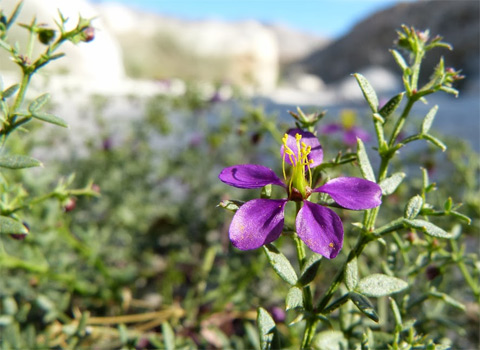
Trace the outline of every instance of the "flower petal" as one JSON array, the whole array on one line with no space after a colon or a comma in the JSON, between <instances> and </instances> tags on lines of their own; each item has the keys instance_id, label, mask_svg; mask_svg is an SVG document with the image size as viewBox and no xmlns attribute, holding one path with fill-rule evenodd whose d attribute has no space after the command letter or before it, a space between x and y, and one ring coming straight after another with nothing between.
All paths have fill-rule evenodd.
<instances>
[{"instance_id":1,"label":"flower petal","mask_svg":"<svg viewBox=\"0 0 480 350\"><path fill-rule=\"evenodd\" d=\"M309 155L308 154L308 159L314 160L310 167L312 168L317 166L321 164L323 160L323 151L322 147L320 143L315 135L309 132L304 131L300 129L290 129L287 133L287 145L296 155L298 152L295 135L299 133L302 137L301 142L304 142L306 145L311 147L311 151ZM283 144L280 151L285 160L287 163L293 165L291 162L289 157L284 152L284 147Z\"/></svg>"},{"instance_id":2,"label":"flower petal","mask_svg":"<svg viewBox=\"0 0 480 350\"><path fill-rule=\"evenodd\" d=\"M349 128L351 129L346 130L343 136L343 140L346 144L351 146L356 145L357 141L357 138L359 138L363 141L366 142L370 140L371 138L369 133L365 130L359 127L353 126L355 127Z\"/></svg>"},{"instance_id":3,"label":"flower petal","mask_svg":"<svg viewBox=\"0 0 480 350\"><path fill-rule=\"evenodd\" d=\"M330 209L308 201L304 201L304 205L300 210L296 219L296 225L297 233L301 240L313 251L320 254L329 259L333 259L337 256L343 245L343 226L341 221L337 214Z\"/></svg>"},{"instance_id":4,"label":"flower petal","mask_svg":"<svg viewBox=\"0 0 480 350\"><path fill-rule=\"evenodd\" d=\"M380 186L373 182L364 179L353 177L340 177L329 181L322 186L313 190L313 192L323 192L328 194L341 206L348 209L357 210L371 209L380 205L382 195Z\"/></svg>"},{"instance_id":5,"label":"flower petal","mask_svg":"<svg viewBox=\"0 0 480 350\"><path fill-rule=\"evenodd\" d=\"M223 182L234 187L247 189L260 188L270 184L286 187L283 183L271 169L265 166L250 164L244 164L242 165L236 165L223 169L219 175L219 179Z\"/></svg>"},{"instance_id":6,"label":"flower petal","mask_svg":"<svg viewBox=\"0 0 480 350\"><path fill-rule=\"evenodd\" d=\"M234 246L242 250L256 249L265 244L271 243L279 237L282 232L284 224L284 208L287 201L283 200L255 199L243 204L235 214L232 220L229 231L230 240Z\"/></svg>"},{"instance_id":7,"label":"flower petal","mask_svg":"<svg viewBox=\"0 0 480 350\"><path fill-rule=\"evenodd\" d=\"M322 133L325 134L330 134L343 130L343 126L340 124L336 123L332 123L330 124L326 124L321 130Z\"/></svg>"}]
</instances>

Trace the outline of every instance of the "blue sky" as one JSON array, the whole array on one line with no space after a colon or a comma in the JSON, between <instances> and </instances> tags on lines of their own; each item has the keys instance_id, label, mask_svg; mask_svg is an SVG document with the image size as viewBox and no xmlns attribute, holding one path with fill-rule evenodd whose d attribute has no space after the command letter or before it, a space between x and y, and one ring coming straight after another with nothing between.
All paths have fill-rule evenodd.
<instances>
[{"instance_id":1,"label":"blue sky","mask_svg":"<svg viewBox=\"0 0 480 350\"><path fill-rule=\"evenodd\" d=\"M337 37L345 33L357 22L375 11L394 5L399 0L132 0L93 0L97 2L119 2L137 8L188 19L201 19L212 18L230 20L256 19L267 23L282 23L303 31L330 37Z\"/></svg>"}]
</instances>

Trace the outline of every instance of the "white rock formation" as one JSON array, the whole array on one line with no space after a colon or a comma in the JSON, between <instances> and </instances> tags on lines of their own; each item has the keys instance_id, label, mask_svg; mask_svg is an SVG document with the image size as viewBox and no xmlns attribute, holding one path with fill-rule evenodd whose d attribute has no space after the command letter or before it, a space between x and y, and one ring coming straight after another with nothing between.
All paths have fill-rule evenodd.
<instances>
[{"instance_id":1,"label":"white rock formation","mask_svg":"<svg viewBox=\"0 0 480 350\"><path fill-rule=\"evenodd\" d=\"M170 18L155 14L139 12L118 4L108 3L96 6L108 28L118 37L135 34L146 45L152 42L159 36L167 36L174 39L176 45L180 45L185 52L204 58L222 58L228 63L225 73L226 78L240 84L253 85L261 90L270 90L276 86L279 72L279 61L278 42L272 30L255 21L247 21L234 23L216 20L189 21Z\"/></svg>"}]
</instances>

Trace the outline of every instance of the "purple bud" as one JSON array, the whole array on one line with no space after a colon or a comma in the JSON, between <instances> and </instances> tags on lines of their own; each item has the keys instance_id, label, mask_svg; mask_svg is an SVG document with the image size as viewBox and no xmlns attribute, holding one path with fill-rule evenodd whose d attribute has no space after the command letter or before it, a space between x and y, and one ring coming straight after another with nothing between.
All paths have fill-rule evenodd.
<instances>
[{"instance_id":1,"label":"purple bud","mask_svg":"<svg viewBox=\"0 0 480 350\"><path fill-rule=\"evenodd\" d=\"M282 308L277 306L273 306L270 310L270 312L272 316L276 323L280 322L284 322L286 317L286 313L285 312Z\"/></svg>"},{"instance_id":2,"label":"purple bud","mask_svg":"<svg viewBox=\"0 0 480 350\"><path fill-rule=\"evenodd\" d=\"M92 41L95 37L95 29L92 27L90 26L83 29L83 40L84 42L88 42Z\"/></svg>"},{"instance_id":3,"label":"purple bud","mask_svg":"<svg viewBox=\"0 0 480 350\"><path fill-rule=\"evenodd\" d=\"M441 274L441 273L440 269L436 266L435 265L431 265L427 267L425 273L428 280L431 281Z\"/></svg>"},{"instance_id":4,"label":"purple bud","mask_svg":"<svg viewBox=\"0 0 480 350\"><path fill-rule=\"evenodd\" d=\"M29 232L30 230L30 229L29 225L25 222L23 222L23 225L26 229L27 233L16 233L10 234L10 237L16 240L24 240Z\"/></svg>"},{"instance_id":5,"label":"purple bud","mask_svg":"<svg viewBox=\"0 0 480 350\"><path fill-rule=\"evenodd\" d=\"M64 211L66 212L70 212L74 210L76 206L76 199L73 197L68 198L68 199L64 205Z\"/></svg>"}]
</instances>

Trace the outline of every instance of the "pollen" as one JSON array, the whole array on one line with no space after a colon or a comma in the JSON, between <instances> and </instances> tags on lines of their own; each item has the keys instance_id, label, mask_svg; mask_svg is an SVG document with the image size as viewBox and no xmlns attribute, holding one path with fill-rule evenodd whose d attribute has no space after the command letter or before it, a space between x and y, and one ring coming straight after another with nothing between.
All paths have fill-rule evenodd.
<instances>
[{"instance_id":1,"label":"pollen","mask_svg":"<svg viewBox=\"0 0 480 350\"><path fill-rule=\"evenodd\" d=\"M335 246L333 242L331 242L330 244L329 242L329 247L333 249Z\"/></svg>"}]
</instances>

